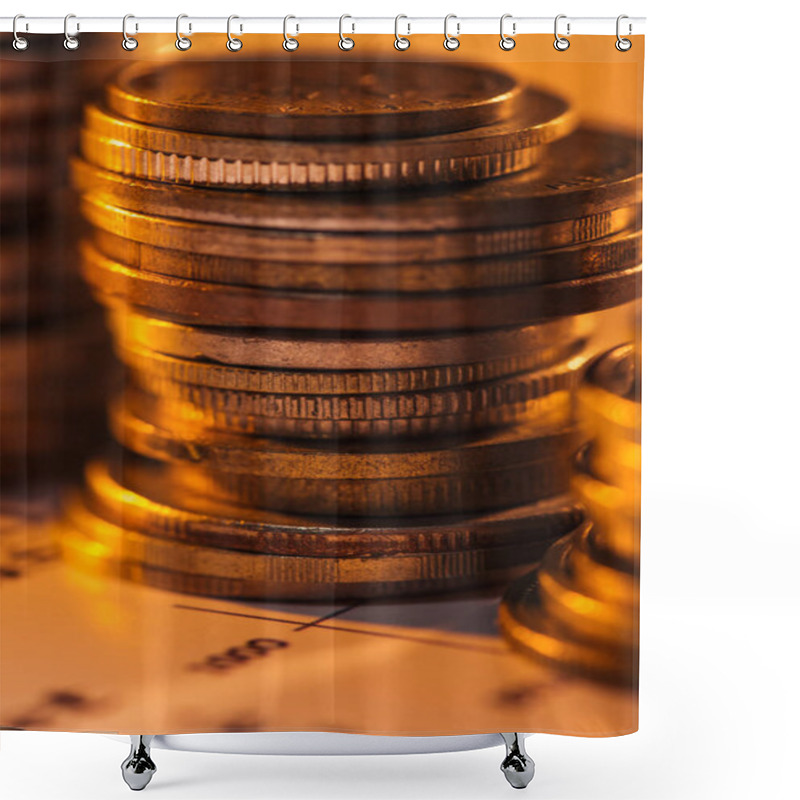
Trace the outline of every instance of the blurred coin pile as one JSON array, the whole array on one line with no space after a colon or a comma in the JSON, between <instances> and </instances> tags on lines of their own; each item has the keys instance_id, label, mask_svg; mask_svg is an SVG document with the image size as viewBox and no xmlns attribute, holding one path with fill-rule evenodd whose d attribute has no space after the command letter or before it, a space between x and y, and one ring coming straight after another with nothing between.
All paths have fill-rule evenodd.
<instances>
[{"instance_id":1,"label":"blurred coin pile","mask_svg":"<svg viewBox=\"0 0 800 800\"><path fill-rule=\"evenodd\" d=\"M43 43L38 58L5 55L0 61L0 336L0 477L4 497L27 488L30 480L40 485L79 470L86 452L103 437L103 387L90 380L107 349L101 314L80 276L75 251L77 214L63 211L71 205L68 201L68 157L77 144L77 125L80 118L80 101L77 92L63 91L59 66L47 60L51 47Z\"/></svg>"},{"instance_id":2,"label":"blurred coin pile","mask_svg":"<svg viewBox=\"0 0 800 800\"><path fill-rule=\"evenodd\" d=\"M512 644L565 670L628 683L638 674L639 543L641 451L640 357L632 344L610 350L593 363L577 393L579 409L592 439L578 454L572 489L587 513L587 520L576 532L561 539L547 551L536 573L517 580L508 590L500 610L500 626Z\"/></svg>"},{"instance_id":3,"label":"blurred coin pile","mask_svg":"<svg viewBox=\"0 0 800 800\"><path fill-rule=\"evenodd\" d=\"M538 561L548 544L580 525L581 513L569 496L570 460L583 438L573 414L573 391L587 362L589 327L580 315L625 303L637 296L640 269L638 145L626 136L582 128L565 101L494 70L442 63L239 61L219 65L190 61L134 64L109 84L102 101L87 107L73 178L92 229L81 252L84 276L106 309L116 351L127 369L126 390L111 403L110 420L119 448L88 467L84 492L69 506L61 540L72 562L181 591L245 597L310 598L380 596L472 588L506 580Z\"/></svg>"}]
</instances>

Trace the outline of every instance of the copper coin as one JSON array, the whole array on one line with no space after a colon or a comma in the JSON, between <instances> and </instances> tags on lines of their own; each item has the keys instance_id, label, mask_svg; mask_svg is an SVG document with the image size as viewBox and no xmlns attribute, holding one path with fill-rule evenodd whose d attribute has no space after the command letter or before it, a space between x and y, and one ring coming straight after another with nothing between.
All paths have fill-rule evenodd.
<instances>
[{"instance_id":1,"label":"copper coin","mask_svg":"<svg viewBox=\"0 0 800 800\"><path fill-rule=\"evenodd\" d=\"M523 87L514 77L499 71L454 64L378 61L296 61L228 61L222 70L217 62L192 62L165 64L141 62L121 71L105 90L108 107L127 119L164 128L236 137L319 139L347 139L385 136L394 138L456 131L501 121L518 110Z\"/></svg>"},{"instance_id":2,"label":"copper coin","mask_svg":"<svg viewBox=\"0 0 800 800\"><path fill-rule=\"evenodd\" d=\"M431 475L385 479L288 478L238 473L188 464L171 464L167 478L177 487L204 494L217 500L246 508L277 510L301 514L365 518L402 518L436 515L461 515L509 508L564 494L569 488L568 451L559 456L527 463L475 471L466 470L448 475Z\"/></svg>"},{"instance_id":3,"label":"copper coin","mask_svg":"<svg viewBox=\"0 0 800 800\"><path fill-rule=\"evenodd\" d=\"M313 448L295 442L242 436L232 450L232 436L214 436L178 427L172 420L158 420L166 429L134 416L129 409L117 406L111 417L115 438L132 452L170 464L166 479L174 486L241 506L323 515L371 517L464 513L512 507L563 494L569 485L569 455L580 441L575 431L557 434L526 428L527 441L502 441L509 432L476 440L472 437L453 442L437 440L439 449L412 451L413 439L394 443L394 450L374 451L382 442L348 443L345 451L339 441L332 450L320 442Z\"/></svg>"},{"instance_id":4,"label":"copper coin","mask_svg":"<svg viewBox=\"0 0 800 800\"><path fill-rule=\"evenodd\" d=\"M543 459L556 459L575 451L582 437L576 427L568 426L543 430L538 424L525 422L507 429L474 435L435 440L428 443L401 440L388 442L353 442L344 447L338 442L308 444L267 437L256 437L230 433L197 431L190 420L179 420L166 416L140 398L134 411L123 396L113 403L110 413L112 428L119 442L141 455L167 461L183 462L218 470L257 476L346 480L367 480L471 473L529 463Z\"/></svg>"},{"instance_id":5,"label":"copper coin","mask_svg":"<svg viewBox=\"0 0 800 800\"><path fill-rule=\"evenodd\" d=\"M81 152L88 162L112 172L148 180L197 186L220 186L237 189L255 188L296 191L410 187L488 179L527 169L541 162L546 149L541 146L569 134L577 122L565 100L545 92L523 89L521 110L513 116L489 125L430 136L415 135L405 139L317 142L208 135L149 126L122 119L92 105L86 110L86 125L81 134Z\"/></svg>"},{"instance_id":6,"label":"copper coin","mask_svg":"<svg viewBox=\"0 0 800 800\"><path fill-rule=\"evenodd\" d=\"M190 420L201 429L270 436L320 439L384 438L441 435L512 424L524 420L544 427L573 422L572 390L577 382L582 359L573 362L548 371L516 375L484 384L456 387L440 391L381 395L279 395L215 389L197 385L148 381L146 376L137 375L128 386L128 402L135 409L138 391L134 385L148 387L147 395L169 416Z\"/></svg>"},{"instance_id":7,"label":"copper coin","mask_svg":"<svg viewBox=\"0 0 800 800\"><path fill-rule=\"evenodd\" d=\"M287 263L290 269L296 265L329 264L348 269L354 264L368 266L420 263L426 266L441 261L468 259L475 265L478 259L572 246L640 227L640 207L624 206L571 219L539 224L530 219L515 226L447 231L399 232L366 238L362 233L285 231L224 226L185 221L122 209L102 197L84 196L80 202L81 212L93 226L116 236L162 249L177 251L174 261L182 257L188 263L198 258L198 270L207 264L216 271L230 265L230 259L269 262L272 271L275 263ZM246 278L236 283L248 284L253 281ZM239 267L251 272L247 264ZM186 276L202 278L203 274Z\"/></svg>"},{"instance_id":8,"label":"copper coin","mask_svg":"<svg viewBox=\"0 0 800 800\"><path fill-rule=\"evenodd\" d=\"M253 367L240 367L175 357L130 343L129 338L123 333L124 342L116 342L117 355L132 371L143 387L155 394L168 396L177 390L175 385L195 385L226 391L291 395L354 396L377 394L433 391L500 379L516 374L542 369L576 356L584 349L587 340L580 338L568 342L522 350L519 355L500 356L470 363L400 369L352 369L348 370L268 369ZM269 340L264 338L264 348L269 347ZM465 351L460 357L470 357Z\"/></svg>"},{"instance_id":9,"label":"copper coin","mask_svg":"<svg viewBox=\"0 0 800 800\"><path fill-rule=\"evenodd\" d=\"M424 367L450 367L506 358L519 359L521 354L557 347L571 346L592 331L592 320L568 317L528 326L470 333L448 331L399 337L370 335L345 337L339 329L332 334L251 329L225 329L194 327L157 319L126 309L113 309L107 318L118 347L137 347L184 359L194 359L213 364L285 370L322 371L336 370L388 372L397 369L412 370Z\"/></svg>"},{"instance_id":10,"label":"copper coin","mask_svg":"<svg viewBox=\"0 0 800 800\"><path fill-rule=\"evenodd\" d=\"M641 202L640 145L635 138L583 128L551 146L547 164L539 170L518 173L501 179L460 186L447 192L389 194L385 196L349 194L333 197L323 194L260 193L189 187L128 178L95 167L78 158L71 163L74 187L102 202L143 214L222 225L255 228L250 235L259 236L260 230L303 231L342 233L396 234L535 225L568 219L575 219Z\"/></svg>"},{"instance_id":11,"label":"copper coin","mask_svg":"<svg viewBox=\"0 0 800 800\"><path fill-rule=\"evenodd\" d=\"M499 257L425 263L415 262L392 264L327 264L254 260L195 254L140 243L96 228L92 234L92 243L100 253L124 265L176 278L234 285L305 291L362 292L423 292L469 290L526 285L577 279L641 264L641 230L629 230L577 245Z\"/></svg>"},{"instance_id":12,"label":"copper coin","mask_svg":"<svg viewBox=\"0 0 800 800\"><path fill-rule=\"evenodd\" d=\"M567 495L495 513L451 518L441 517L400 521L379 520L356 525L342 520L290 515L251 509L215 502L203 494L181 490L171 484L164 466L120 453L120 463L112 455L108 461L92 461L87 468L84 501L88 509L106 521L147 535L206 546L277 555L322 557L353 557L364 558L430 552L441 552L509 546L527 541L551 541L575 529L583 518Z\"/></svg>"},{"instance_id":13,"label":"copper coin","mask_svg":"<svg viewBox=\"0 0 800 800\"><path fill-rule=\"evenodd\" d=\"M102 256L86 242L82 248L84 276L92 287L99 302L114 308L133 306L166 320L197 325L231 327L272 327L280 329L368 331L406 331L467 330L515 325L527 325L552 318L592 312L622 304L639 296L641 267L637 266L576 280L490 292L439 293L398 295L355 293L285 292L177 279L124 266Z\"/></svg>"},{"instance_id":14,"label":"copper coin","mask_svg":"<svg viewBox=\"0 0 800 800\"><path fill-rule=\"evenodd\" d=\"M486 568L510 564L514 547L498 547L482 550L473 549L383 556L370 558L281 556L271 554L212 547L146 535L105 521L88 511L78 502L67 507L65 527L108 549L110 558L134 561L190 573L261 582L264 587L286 580L292 583L348 583L404 581L436 576L443 580L450 578L479 577ZM524 546L516 546L517 553L530 562L530 550ZM543 550L542 543L533 541L537 555Z\"/></svg>"},{"instance_id":15,"label":"copper coin","mask_svg":"<svg viewBox=\"0 0 800 800\"><path fill-rule=\"evenodd\" d=\"M246 599L317 600L345 600L428 595L502 585L521 574L541 557L541 544L534 541L521 546L463 553L361 560L293 559L289 557L260 557L270 562L249 563L241 557L230 566L230 558L223 559L223 574L235 570L236 576L213 574L207 565L217 558L212 553L194 551L174 553L174 548L133 535L89 521L87 527L102 528L105 537L102 543L78 530L64 526L59 537L60 548L67 563L92 573L143 583L168 591L219 597Z\"/></svg>"}]
</instances>

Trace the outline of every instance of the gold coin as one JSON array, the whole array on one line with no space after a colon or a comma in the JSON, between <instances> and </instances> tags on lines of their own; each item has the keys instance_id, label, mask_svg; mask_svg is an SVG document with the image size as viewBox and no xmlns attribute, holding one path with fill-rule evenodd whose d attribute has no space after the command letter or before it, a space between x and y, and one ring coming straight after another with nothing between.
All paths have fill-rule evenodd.
<instances>
[{"instance_id":1,"label":"gold coin","mask_svg":"<svg viewBox=\"0 0 800 800\"><path fill-rule=\"evenodd\" d=\"M511 646L522 652L546 663L563 672L586 675L613 682L629 683L638 673L638 649L627 646L598 646L596 642L579 638L542 613L539 597L539 587L536 572L517 579L507 590L499 607L498 624L502 633Z\"/></svg>"},{"instance_id":2,"label":"gold coin","mask_svg":"<svg viewBox=\"0 0 800 800\"><path fill-rule=\"evenodd\" d=\"M575 584L571 566L571 553L574 541L571 535L550 546L538 571L539 597L543 612L558 621L559 625L574 633L574 638L624 646L634 646L638 638L638 590L626 597L626 602L611 602L584 587Z\"/></svg>"},{"instance_id":3,"label":"gold coin","mask_svg":"<svg viewBox=\"0 0 800 800\"><path fill-rule=\"evenodd\" d=\"M579 590L600 601L627 606L638 604L639 583L638 578L638 564L626 563L610 554L598 542L591 522L587 522L571 538L572 546L568 555L570 572L574 586Z\"/></svg>"},{"instance_id":4,"label":"gold coin","mask_svg":"<svg viewBox=\"0 0 800 800\"><path fill-rule=\"evenodd\" d=\"M602 440L604 446L614 447L617 441L624 440L636 443L640 440L641 414L640 382L636 372L633 345L622 345L600 356L587 372L585 383L577 393L578 408L592 436Z\"/></svg>"},{"instance_id":5,"label":"gold coin","mask_svg":"<svg viewBox=\"0 0 800 800\"><path fill-rule=\"evenodd\" d=\"M598 478L623 490L638 496L641 486L641 443L624 440L619 440L611 442L604 438L595 440L592 446L591 453L592 468Z\"/></svg>"},{"instance_id":6,"label":"gold coin","mask_svg":"<svg viewBox=\"0 0 800 800\"><path fill-rule=\"evenodd\" d=\"M598 544L628 563L638 562L640 548L640 496L638 492L626 491L597 479L591 470L590 449L581 452L577 459L571 482L571 488L576 498L585 509L594 526L594 535Z\"/></svg>"}]
</instances>

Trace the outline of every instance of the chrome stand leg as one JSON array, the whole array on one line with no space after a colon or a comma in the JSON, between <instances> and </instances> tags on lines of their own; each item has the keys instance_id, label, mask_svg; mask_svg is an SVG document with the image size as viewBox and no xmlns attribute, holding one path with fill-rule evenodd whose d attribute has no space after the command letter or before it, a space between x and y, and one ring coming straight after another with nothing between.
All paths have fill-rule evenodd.
<instances>
[{"instance_id":1,"label":"chrome stand leg","mask_svg":"<svg viewBox=\"0 0 800 800\"><path fill-rule=\"evenodd\" d=\"M522 735L518 733L501 733L506 746L506 756L501 765L501 769L510 785L517 789L524 789L534 777L535 766L533 761L525 751L524 740Z\"/></svg>"},{"instance_id":2,"label":"chrome stand leg","mask_svg":"<svg viewBox=\"0 0 800 800\"><path fill-rule=\"evenodd\" d=\"M150 756L150 745L153 739L153 735L130 735L131 743L131 748L129 756L121 765L123 779L132 790L139 791L145 788L149 783L156 771L156 766Z\"/></svg>"}]
</instances>

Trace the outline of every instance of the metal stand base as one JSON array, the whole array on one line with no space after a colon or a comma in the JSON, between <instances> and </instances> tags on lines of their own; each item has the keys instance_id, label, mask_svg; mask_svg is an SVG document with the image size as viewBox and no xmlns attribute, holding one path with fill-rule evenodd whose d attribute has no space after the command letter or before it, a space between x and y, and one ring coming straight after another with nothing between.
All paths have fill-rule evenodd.
<instances>
[{"instance_id":1,"label":"metal stand base","mask_svg":"<svg viewBox=\"0 0 800 800\"><path fill-rule=\"evenodd\" d=\"M150 745L153 739L153 735L130 735L131 749L128 757L121 765L123 779L132 790L139 791L147 786L155 773L157 768L150 755Z\"/></svg>"},{"instance_id":2,"label":"metal stand base","mask_svg":"<svg viewBox=\"0 0 800 800\"><path fill-rule=\"evenodd\" d=\"M534 776L535 766L533 761L525 751L524 739L519 733L501 733L506 746L506 756L501 765L501 770L512 787L518 789L525 789Z\"/></svg>"},{"instance_id":3,"label":"metal stand base","mask_svg":"<svg viewBox=\"0 0 800 800\"><path fill-rule=\"evenodd\" d=\"M140 791L148 785L157 769L151 757L151 745L154 735L130 735L131 749L129 755L121 766L123 778L128 786L135 791ZM526 788L534 776L534 763L525 750L523 733L500 733L506 745L506 756L500 767L510 785L514 788L521 789Z\"/></svg>"}]
</instances>

